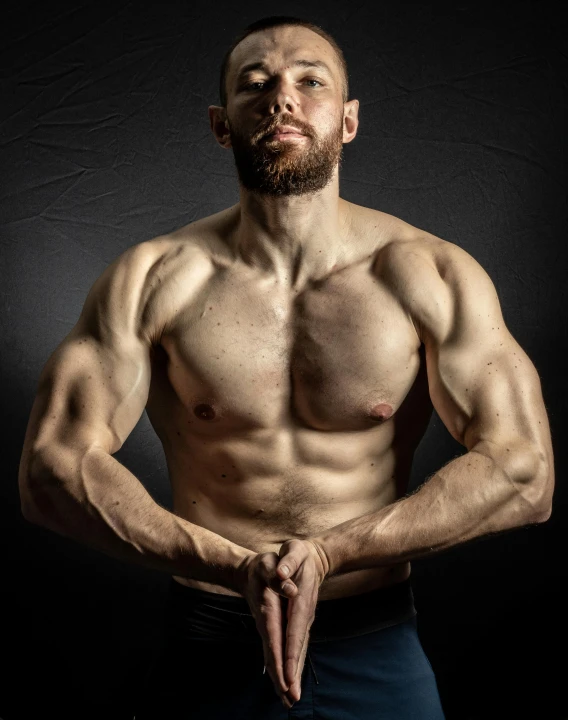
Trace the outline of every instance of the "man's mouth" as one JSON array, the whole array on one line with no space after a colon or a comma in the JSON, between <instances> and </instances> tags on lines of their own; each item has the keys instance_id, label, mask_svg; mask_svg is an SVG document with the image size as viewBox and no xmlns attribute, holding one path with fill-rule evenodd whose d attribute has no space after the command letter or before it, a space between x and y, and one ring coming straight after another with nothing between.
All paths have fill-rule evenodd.
<instances>
[{"instance_id":1,"label":"man's mouth","mask_svg":"<svg viewBox=\"0 0 568 720\"><path fill-rule=\"evenodd\" d=\"M292 140L301 139L306 136L300 133L286 132L275 132L269 136L269 139L276 140Z\"/></svg>"},{"instance_id":2,"label":"man's mouth","mask_svg":"<svg viewBox=\"0 0 568 720\"><path fill-rule=\"evenodd\" d=\"M278 126L271 132L264 136L268 139L288 139L305 137L304 133L303 133L298 129L292 126L282 125L283 126Z\"/></svg>"},{"instance_id":3,"label":"man's mouth","mask_svg":"<svg viewBox=\"0 0 568 720\"><path fill-rule=\"evenodd\" d=\"M301 140L306 137L301 131L294 129L285 127L287 128L277 128L273 131L265 136L265 140L278 141L297 141Z\"/></svg>"}]
</instances>

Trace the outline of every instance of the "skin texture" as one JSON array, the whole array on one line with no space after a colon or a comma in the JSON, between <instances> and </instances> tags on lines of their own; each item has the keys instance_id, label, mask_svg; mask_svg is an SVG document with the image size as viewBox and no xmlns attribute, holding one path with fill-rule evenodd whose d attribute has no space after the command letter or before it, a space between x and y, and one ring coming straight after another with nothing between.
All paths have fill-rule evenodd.
<instances>
[{"instance_id":1,"label":"skin texture","mask_svg":"<svg viewBox=\"0 0 568 720\"><path fill-rule=\"evenodd\" d=\"M119 558L171 573L179 583L247 598L263 642L267 669L286 707L300 698L300 680L316 602L366 591L400 581L409 575L409 561L480 536L548 519L554 478L550 435L537 372L504 323L495 289L485 271L462 249L385 214L339 198L338 161L342 144L353 141L358 128L358 100L342 103L339 73L331 45L308 29L283 27L252 34L235 49L229 67L227 108L209 107L210 126L219 145L230 150L236 138L240 169L250 188L240 185L240 202L166 236L132 246L110 265L92 287L78 322L43 368L25 439L19 478L22 508L27 519ZM173 512L157 505L138 480L113 457L133 429L145 408L165 450L173 495ZM426 427L433 407L466 453L441 469L414 494L405 497L413 453ZM272 142L262 139L281 122L305 130L304 140ZM330 73L295 65L297 59L325 61ZM238 69L253 59L266 65L243 79ZM300 181L318 188L301 194L284 192ZM281 636L282 612L288 617L286 638Z\"/></svg>"}]
</instances>

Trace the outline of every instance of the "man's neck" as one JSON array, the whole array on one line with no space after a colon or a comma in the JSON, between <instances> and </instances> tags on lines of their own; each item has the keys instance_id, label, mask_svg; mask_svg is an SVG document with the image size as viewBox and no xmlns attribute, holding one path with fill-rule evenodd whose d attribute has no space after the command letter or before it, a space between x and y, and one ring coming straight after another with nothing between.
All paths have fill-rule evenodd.
<instances>
[{"instance_id":1,"label":"man's neck","mask_svg":"<svg viewBox=\"0 0 568 720\"><path fill-rule=\"evenodd\" d=\"M239 205L234 208L239 214L236 236L236 249L246 263L258 267L295 288L302 288L309 279L325 276L344 254L347 218L346 203L339 196L338 178L336 173L331 183L322 190L313 194L277 197L262 195L246 190L241 185Z\"/></svg>"}]
</instances>

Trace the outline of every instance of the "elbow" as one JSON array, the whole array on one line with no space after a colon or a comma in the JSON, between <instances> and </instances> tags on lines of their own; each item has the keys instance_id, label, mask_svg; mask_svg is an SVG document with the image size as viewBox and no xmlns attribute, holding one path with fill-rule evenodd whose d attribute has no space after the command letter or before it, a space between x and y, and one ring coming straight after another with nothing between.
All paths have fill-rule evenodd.
<instances>
[{"instance_id":1,"label":"elbow","mask_svg":"<svg viewBox=\"0 0 568 720\"><path fill-rule=\"evenodd\" d=\"M20 506L22 514L25 520L32 524L41 525L40 501L41 485L38 475L39 464L37 457L31 457L27 469L20 472L19 483Z\"/></svg>"},{"instance_id":2,"label":"elbow","mask_svg":"<svg viewBox=\"0 0 568 720\"><path fill-rule=\"evenodd\" d=\"M28 522L35 525L45 526L45 520L44 522L46 501L44 496L42 496L34 486L33 482L28 479L22 484L20 484L20 507L23 518Z\"/></svg>"},{"instance_id":3,"label":"elbow","mask_svg":"<svg viewBox=\"0 0 568 720\"><path fill-rule=\"evenodd\" d=\"M37 524L35 503L33 501L33 480L29 469L31 462L30 456L24 451L20 463L18 478L18 487L21 513L25 520L33 524Z\"/></svg>"},{"instance_id":4,"label":"elbow","mask_svg":"<svg viewBox=\"0 0 568 720\"><path fill-rule=\"evenodd\" d=\"M552 511L552 503L554 488L554 471L553 462L546 452L535 450L525 456L523 471L517 475L515 483L523 501L526 524L539 524L545 522L550 518Z\"/></svg>"},{"instance_id":5,"label":"elbow","mask_svg":"<svg viewBox=\"0 0 568 720\"><path fill-rule=\"evenodd\" d=\"M37 508L29 491L22 491L20 488L20 506L22 515L26 521L32 524L40 525L41 522Z\"/></svg>"},{"instance_id":6,"label":"elbow","mask_svg":"<svg viewBox=\"0 0 568 720\"><path fill-rule=\"evenodd\" d=\"M537 483L538 491L537 489L538 498L534 510L534 523L542 523L547 521L551 517L552 511L552 504L554 485L554 479L553 472L544 476Z\"/></svg>"},{"instance_id":7,"label":"elbow","mask_svg":"<svg viewBox=\"0 0 568 720\"><path fill-rule=\"evenodd\" d=\"M41 453L32 453L29 459L26 470L20 474L19 487L21 512L25 520L33 524L46 527L50 513L53 509L52 496L52 490L57 481L51 466L46 460Z\"/></svg>"}]
</instances>

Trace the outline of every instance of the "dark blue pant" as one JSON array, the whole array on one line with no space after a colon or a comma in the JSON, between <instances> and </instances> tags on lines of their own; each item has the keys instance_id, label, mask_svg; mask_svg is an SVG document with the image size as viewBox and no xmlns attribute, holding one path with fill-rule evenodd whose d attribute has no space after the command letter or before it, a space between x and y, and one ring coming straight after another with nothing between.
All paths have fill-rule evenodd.
<instances>
[{"instance_id":1,"label":"dark blue pant","mask_svg":"<svg viewBox=\"0 0 568 720\"><path fill-rule=\"evenodd\" d=\"M136 720L279 720L444 720L433 671L418 640L415 617L404 619L393 616L393 624L389 625L383 612L381 629L369 630L368 626L355 629L352 618L366 618L365 608L372 607L386 592L381 590L355 597L321 602L333 615L338 614L333 626L318 624L318 610L314 623L316 641L310 641L303 672L301 699L289 710L284 708L267 673L263 675L264 661L261 641L244 599L228 596L218 599L212 594L180 586L182 590L176 588L177 604L169 609L167 638L164 650L151 669L142 689L135 715ZM363 634L339 637L346 621L351 633L364 630ZM179 609L183 595L189 600L184 613ZM345 623L341 608L350 612ZM354 612L357 604L361 606L361 612Z\"/></svg>"}]
</instances>

